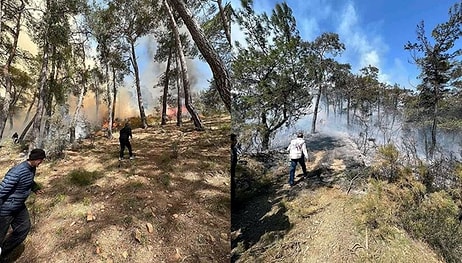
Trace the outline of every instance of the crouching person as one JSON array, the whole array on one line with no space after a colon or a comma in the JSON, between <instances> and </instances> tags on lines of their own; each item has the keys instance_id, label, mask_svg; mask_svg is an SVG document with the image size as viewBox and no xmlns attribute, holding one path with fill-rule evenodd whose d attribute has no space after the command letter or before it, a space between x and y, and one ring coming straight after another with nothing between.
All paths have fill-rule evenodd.
<instances>
[{"instance_id":1,"label":"crouching person","mask_svg":"<svg viewBox=\"0 0 462 263\"><path fill-rule=\"evenodd\" d=\"M36 169L43 161L46 157L44 150L40 149L35 149L30 152L28 159L11 168L6 174L0 185L0 257L3 262L7 258L9 254L25 240L30 230L31 224L28 210L25 204L26 200L32 191L38 191L37 186L34 180ZM10 225L12 229L12 233L6 238Z\"/></svg>"}]
</instances>

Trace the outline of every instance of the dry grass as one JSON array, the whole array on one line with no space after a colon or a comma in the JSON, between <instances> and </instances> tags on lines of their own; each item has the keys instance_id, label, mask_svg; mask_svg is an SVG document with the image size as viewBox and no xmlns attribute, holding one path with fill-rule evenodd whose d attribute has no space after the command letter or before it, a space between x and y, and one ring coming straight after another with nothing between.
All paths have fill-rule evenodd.
<instances>
[{"instance_id":1,"label":"dry grass","mask_svg":"<svg viewBox=\"0 0 462 263\"><path fill-rule=\"evenodd\" d=\"M303 181L299 181L295 187L291 188L287 187L288 169L287 165L274 167L267 175L271 177L272 183L264 193L250 198L233 215L233 261L238 262L294 262L305 263L330 262L334 263L341 262L383 262L442 262L439 256L424 243L413 239L401 229L393 228L393 234L384 238L380 238L367 231L364 223L361 219L361 209L365 195L355 195L347 194L347 190L335 180L344 177L347 168L342 158L327 158L333 155L327 150L318 150L311 153L312 158L307 162L308 174L312 174L321 167L325 167L317 177L313 177ZM301 176L302 172L298 165L296 174ZM259 167L250 161L251 167Z\"/></svg>"},{"instance_id":2,"label":"dry grass","mask_svg":"<svg viewBox=\"0 0 462 263\"><path fill-rule=\"evenodd\" d=\"M67 152L63 160L45 162L38 168L36 180L44 186L44 193L38 196L33 195L27 200L34 226L25 243L25 250L16 262L229 262L230 201L229 196L229 152L228 148L229 117L204 120L206 131L196 132L188 122L179 128L172 124L144 129L134 129L132 143L136 159L132 161L125 160L118 164L118 139L96 138L95 142L85 141L74 150ZM2 157L0 162L3 174L14 164L23 160L14 146L9 144L0 149ZM72 183L68 175L77 169L96 175L88 185ZM90 215L93 220L88 221Z\"/></svg>"}]
</instances>

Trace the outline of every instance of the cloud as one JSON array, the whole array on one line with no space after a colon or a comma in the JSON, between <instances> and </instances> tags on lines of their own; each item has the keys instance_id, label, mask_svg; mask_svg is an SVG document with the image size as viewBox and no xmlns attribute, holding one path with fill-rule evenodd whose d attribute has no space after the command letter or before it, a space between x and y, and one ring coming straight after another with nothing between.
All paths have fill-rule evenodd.
<instances>
[{"instance_id":1,"label":"cloud","mask_svg":"<svg viewBox=\"0 0 462 263\"><path fill-rule=\"evenodd\" d=\"M388 78L382 68L385 63L384 59L385 55L388 50L388 46L384 42L382 36L376 33L378 30L374 24L361 24L361 18L357 13L354 3L350 1L340 10L339 23L337 30L341 41L346 45L346 50L343 57L346 61L352 65L353 72L370 65L379 68L380 77L384 79Z\"/></svg>"}]
</instances>

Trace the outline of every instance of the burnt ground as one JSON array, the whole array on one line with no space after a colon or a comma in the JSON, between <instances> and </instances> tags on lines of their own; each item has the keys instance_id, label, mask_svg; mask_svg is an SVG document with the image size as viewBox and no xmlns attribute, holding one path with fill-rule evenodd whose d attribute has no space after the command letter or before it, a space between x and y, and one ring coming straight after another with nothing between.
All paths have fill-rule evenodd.
<instances>
[{"instance_id":1,"label":"burnt ground","mask_svg":"<svg viewBox=\"0 0 462 263\"><path fill-rule=\"evenodd\" d=\"M309 178L303 178L301 168L297 167L296 185L292 188L287 185L289 166L286 152L277 151L255 155L242 156L239 163L237 177L237 201L232 213L232 262L420 262L424 260L431 262L439 262L434 254L422 244L409 240L404 232L395 244L391 241L386 247L378 241L368 239L368 234L363 232L357 223L358 212L358 202L366 191L365 178L361 178L361 172L370 157L362 155L355 143L349 137L336 135L317 134L306 139L309 153L307 164ZM401 240L405 240L410 247L410 252L405 258L389 257L403 250Z\"/></svg>"}]
</instances>

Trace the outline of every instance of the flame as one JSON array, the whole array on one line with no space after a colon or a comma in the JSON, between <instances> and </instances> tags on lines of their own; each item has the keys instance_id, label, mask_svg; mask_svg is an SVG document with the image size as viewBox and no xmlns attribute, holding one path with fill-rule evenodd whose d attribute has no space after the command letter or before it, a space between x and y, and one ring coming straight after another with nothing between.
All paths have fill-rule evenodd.
<instances>
[{"instance_id":1,"label":"flame","mask_svg":"<svg viewBox=\"0 0 462 263\"><path fill-rule=\"evenodd\" d=\"M109 121L108 119L104 119L102 125L102 129L106 129L106 131L109 127ZM120 126L121 124L117 119L115 120L113 120L112 127L112 129L114 129Z\"/></svg>"},{"instance_id":2,"label":"flame","mask_svg":"<svg viewBox=\"0 0 462 263\"><path fill-rule=\"evenodd\" d=\"M168 117L168 119L175 119L177 114L177 107L167 107L166 114ZM186 114L188 113L187 108L183 105L181 109L182 109L182 115Z\"/></svg>"}]
</instances>

